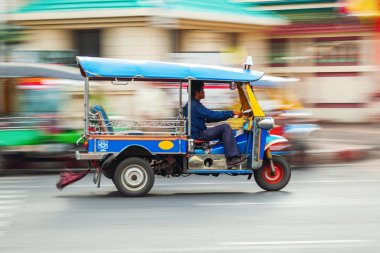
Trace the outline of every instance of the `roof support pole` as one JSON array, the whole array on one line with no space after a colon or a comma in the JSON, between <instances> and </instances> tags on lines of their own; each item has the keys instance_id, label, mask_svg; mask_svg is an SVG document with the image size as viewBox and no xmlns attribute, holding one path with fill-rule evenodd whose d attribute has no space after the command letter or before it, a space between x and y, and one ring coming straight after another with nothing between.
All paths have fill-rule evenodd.
<instances>
[{"instance_id":1,"label":"roof support pole","mask_svg":"<svg viewBox=\"0 0 380 253\"><path fill-rule=\"evenodd\" d=\"M191 80L188 80L188 104L187 102L188 108L187 106L188 111L187 116L188 114L188 120L187 118L188 126L188 136L191 136Z\"/></svg>"},{"instance_id":2,"label":"roof support pole","mask_svg":"<svg viewBox=\"0 0 380 253\"><path fill-rule=\"evenodd\" d=\"M179 118L182 119L183 119L183 115L182 100L182 88L183 84L181 79L179 87Z\"/></svg>"},{"instance_id":3,"label":"roof support pole","mask_svg":"<svg viewBox=\"0 0 380 253\"><path fill-rule=\"evenodd\" d=\"M84 128L84 132L86 136L90 133L88 132L89 128L89 79L87 76L85 79L85 83L84 104L85 117L84 120L85 121Z\"/></svg>"}]
</instances>

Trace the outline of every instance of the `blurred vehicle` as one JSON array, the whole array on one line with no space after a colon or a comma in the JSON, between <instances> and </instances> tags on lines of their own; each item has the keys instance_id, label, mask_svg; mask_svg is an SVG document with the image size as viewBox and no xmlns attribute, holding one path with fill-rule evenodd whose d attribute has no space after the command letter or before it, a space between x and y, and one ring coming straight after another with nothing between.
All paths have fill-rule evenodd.
<instances>
[{"instance_id":1,"label":"blurred vehicle","mask_svg":"<svg viewBox=\"0 0 380 253\"><path fill-rule=\"evenodd\" d=\"M275 119L276 125L270 132L270 134L283 136L287 138L289 142L289 148L292 152L290 158L292 164L299 164L306 165L308 162L306 155L306 151L310 150L310 138L313 133L320 129L319 125L314 123L315 120L311 111L306 110L302 103L295 94L294 87L295 83L299 81L299 79L293 78L271 77L266 80L260 81L255 84L257 88L255 94L259 98L264 111ZM274 150L279 150L285 148L281 145L275 145L271 148Z\"/></svg>"},{"instance_id":2,"label":"blurred vehicle","mask_svg":"<svg viewBox=\"0 0 380 253\"><path fill-rule=\"evenodd\" d=\"M85 109L84 146L87 151L77 151L76 156L78 160L90 161L91 167L83 173L67 172L61 173L61 178L57 185L59 189L82 178L94 167L96 171L94 181L99 187L101 174L111 179L121 194L125 196L142 196L148 193L154 184L155 175L165 176L210 175L217 176L221 174L234 175L247 175L249 180L254 174L255 181L262 189L270 191L280 190L288 184L291 173L288 161L275 152L271 152L270 148L273 144L287 141L284 137L270 135L269 131L274 125L273 119L265 116L256 99L252 89L252 83L258 80L263 76L262 72L249 70L249 64L245 65L245 69L239 69L214 66L169 63L163 62L135 61L85 57L77 57L78 65L85 79L84 98ZM189 104L187 113L190 117L186 118L183 111L182 94L182 82L186 82L190 86L193 79L201 80L215 85L226 84L239 96L241 106L240 110L244 116L244 122L240 127L235 137L240 153L248 157L244 163L228 167L224 153L224 145L220 141L212 142L192 139L190 135L191 131L191 105ZM90 83L98 80L109 81L116 85L133 85L138 86L143 81L152 80L156 82L166 82L170 81L179 83L177 103L177 115L173 118L158 118L150 120L135 121L121 117L117 120L111 120L102 106L97 104L90 107ZM188 104L191 96L188 91Z\"/></svg>"},{"instance_id":3,"label":"blurred vehicle","mask_svg":"<svg viewBox=\"0 0 380 253\"><path fill-rule=\"evenodd\" d=\"M43 162L54 161L70 160L70 154L69 150L75 148L75 142L81 135L80 130L75 127L68 127L72 119L63 117L64 106L70 99L70 95L66 92L66 88L71 85L82 85L82 77L76 68L55 65L43 64L5 63L0 63L0 166L0 170L7 168L11 169L15 167L26 167L33 161Z\"/></svg>"}]
</instances>

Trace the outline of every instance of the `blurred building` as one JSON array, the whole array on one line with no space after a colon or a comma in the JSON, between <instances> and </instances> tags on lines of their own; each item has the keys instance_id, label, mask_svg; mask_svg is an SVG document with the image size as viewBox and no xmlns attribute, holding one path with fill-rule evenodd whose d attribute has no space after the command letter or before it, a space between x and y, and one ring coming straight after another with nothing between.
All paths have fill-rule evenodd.
<instances>
[{"instance_id":1,"label":"blurred building","mask_svg":"<svg viewBox=\"0 0 380 253\"><path fill-rule=\"evenodd\" d=\"M371 108L374 95L377 91L378 71L375 54L377 40L375 25L371 20L361 20L342 11L346 5L345 1L331 0L309 0L279 1L238 0L234 1L220 0L167 1L111 0L106 1L36 0L20 0L8 5L10 11L6 22L27 28L24 43L13 50L13 59L17 61L37 61L73 64L73 55L82 55L134 59L142 59L213 64L238 65L245 55L253 55L256 68L273 75L298 77L302 79L295 87L306 106L310 107L319 119L356 122L367 121L380 109Z\"/></svg>"},{"instance_id":2,"label":"blurred building","mask_svg":"<svg viewBox=\"0 0 380 253\"><path fill-rule=\"evenodd\" d=\"M269 63L264 72L281 76L294 75L301 78L298 89L299 95L307 105L313 108L316 118L337 121L343 121L358 122L367 121L380 112L378 108L374 108L373 100L379 90L379 68L376 56L377 46L380 42L376 38L376 23L370 18L362 19L350 12L349 5L360 3L363 7L377 2L377 0L344 1L328 0L260 1L246 1L254 3L251 8L255 10L261 10L272 11L288 19L292 23L273 30L268 41L269 53Z\"/></svg>"},{"instance_id":3,"label":"blurred building","mask_svg":"<svg viewBox=\"0 0 380 253\"><path fill-rule=\"evenodd\" d=\"M264 11L247 10L247 4L229 1L211 0L206 2L201 0L189 1L144 1L138 0L78 1L62 0L58 1L48 0L30 1L19 8L14 9L8 17L9 22L28 28L26 42L17 50L24 53L32 51L54 51L63 55L66 50L68 56L74 49L78 55L139 59L188 61L219 64L223 61L231 60L222 56L222 52L228 51L233 52L244 47L247 54L255 55L257 64L265 64L268 32L275 26L286 24L286 19Z\"/></svg>"}]
</instances>

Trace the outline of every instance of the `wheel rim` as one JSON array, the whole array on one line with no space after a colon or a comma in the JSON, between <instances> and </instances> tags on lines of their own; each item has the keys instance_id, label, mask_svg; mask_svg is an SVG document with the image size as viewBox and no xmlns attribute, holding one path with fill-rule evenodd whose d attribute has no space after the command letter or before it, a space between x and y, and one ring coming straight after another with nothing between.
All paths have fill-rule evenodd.
<instances>
[{"instance_id":1,"label":"wheel rim","mask_svg":"<svg viewBox=\"0 0 380 253\"><path fill-rule=\"evenodd\" d=\"M131 165L127 167L123 170L122 177L122 182L125 188L132 191L137 191L143 188L147 183L147 174L145 170L141 166L137 165Z\"/></svg>"},{"instance_id":2,"label":"wheel rim","mask_svg":"<svg viewBox=\"0 0 380 253\"><path fill-rule=\"evenodd\" d=\"M267 183L272 184L278 184L284 177L284 170L281 165L275 164L274 165L274 174L272 174L271 168L270 164L267 164L263 170L262 175L263 178Z\"/></svg>"}]
</instances>

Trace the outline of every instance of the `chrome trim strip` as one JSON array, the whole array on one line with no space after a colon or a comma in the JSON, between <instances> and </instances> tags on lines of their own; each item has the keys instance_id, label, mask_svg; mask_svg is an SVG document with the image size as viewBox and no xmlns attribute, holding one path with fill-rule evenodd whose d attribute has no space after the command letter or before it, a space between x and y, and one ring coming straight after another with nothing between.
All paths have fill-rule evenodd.
<instances>
[{"instance_id":1,"label":"chrome trim strip","mask_svg":"<svg viewBox=\"0 0 380 253\"><path fill-rule=\"evenodd\" d=\"M91 153L87 153L76 151L75 154L76 159L79 160L100 160L109 153L101 153L97 152Z\"/></svg>"}]
</instances>

